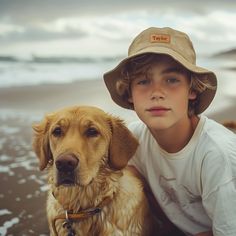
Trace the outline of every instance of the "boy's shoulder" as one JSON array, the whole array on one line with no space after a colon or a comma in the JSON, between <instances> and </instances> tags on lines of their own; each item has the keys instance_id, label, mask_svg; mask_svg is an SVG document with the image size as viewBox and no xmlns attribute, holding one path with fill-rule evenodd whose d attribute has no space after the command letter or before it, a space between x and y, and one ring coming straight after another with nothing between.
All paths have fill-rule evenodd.
<instances>
[{"instance_id":1,"label":"boy's shoulder","mask_svg":"<svg viewBox=\"0 0 236 236\"><path fill-rule=\"evenodd\" d=\"M207 136L209 138L216 141L217 142L223 142L225 139L225 141L229 139L235 139L236 137L236 135L229 129L225 127L221 124L212 119L206 118L208 117L203 117L204 121L205 120L202 134Z\"/></svg>"},{"instance_id":2,"label":"boy's shoulder","mask_svg":"<svg viewBox=\"0 0 236 236\"><path fill-rule=\"evenodd\" d=\"M230 130L225 127L221 124L213 120L206 117L202 117L201 119L203 119L204 123L202 128L201 133L199 136L199 144L202 148L208 152L210 151L216 153L220 154L227 153L233 149L236 151L236 148L234 144L236 141L236 135Z\"/></svg>"},{"instance_id":3,"label":"boy's shoulder","mask_svg":"<svg viewBox=\"0 0 236 236\"><path fill-rule=\"evenodd\" d=\"M206 118L197 149L195 153L196 160L201 160L198 166L201 171L202 182L204 183L205 187L205 193L203 194L203 198L206 198L213 192L221 185L222 187L225 183L229 183L236 174L235 162L236 158L236 135L231 131L225 127L221 124L211 119Z\"/></svg>"}]
</instances>

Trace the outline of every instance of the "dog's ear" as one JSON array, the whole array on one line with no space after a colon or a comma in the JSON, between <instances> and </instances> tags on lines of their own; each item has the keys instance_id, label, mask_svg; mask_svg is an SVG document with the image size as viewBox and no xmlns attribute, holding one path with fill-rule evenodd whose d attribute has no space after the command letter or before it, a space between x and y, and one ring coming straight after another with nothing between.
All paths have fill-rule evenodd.
<instances>
[{"instance_id":1,"label":"dog's ear","mask_svg":"<svg viewBox=\"0 0 236 236\"><path fill-rule=\"evenodd\" d=\"M112 117L110 120L111 129L112 133L112 136L109 149L109 164L111 168L119 170L120 169L124 168L127 164L128 162L134 154L138 146L138 142L136 139L129 130L120 119Z\"/></svg>"},{"instance_id":2,"label":"dog's ear","mask_svg":"<svg viewBox=\"0 0 236 236\"><path fill-rule=\"evenodd\" d=\"M49 116L46 116L43 121L42 121L39 123L32 126L34 132L33 139L33 144L32 144L34 152L35 152L39 160L39 169L41 170L45 169L50 160L52 160L52 154L50 149L49 140L49 133L50 121Z\"/></svg>"}]
</instances>

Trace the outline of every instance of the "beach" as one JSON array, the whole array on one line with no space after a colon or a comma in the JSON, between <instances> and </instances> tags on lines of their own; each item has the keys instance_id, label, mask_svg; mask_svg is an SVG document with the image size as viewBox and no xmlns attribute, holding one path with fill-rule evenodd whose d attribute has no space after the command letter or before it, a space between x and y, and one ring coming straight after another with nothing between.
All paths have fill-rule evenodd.
<instances>
[{"instance_id":1,"label":"beach","mask_svg":"<svg viewBox=\"0 0 236 236\"><path fill-rule=\"evenodd\" d=\"M0 202L0 235L17 235L21 236L26 235L49 235L45 208L47 192L47 180L45 171L40 172L38 168L38 161L31 148L32 136L32 131L31 126L42 119L44 115L65 106L84 105L98 106L107 112L123 119L128 123L137 118L133 111L128 111L117 106L111 99L109 94L106 89L102 79L97 79L93 80L88 80L57 84L46 84L0 88L0 181L1 185ZM222 103L222 99L219 96L213 104L213 108L206 114L210 117L220 122L228 120L236 120L236 111L235 96L228 96L227 104Z\"/></svg>"}]
</instances>

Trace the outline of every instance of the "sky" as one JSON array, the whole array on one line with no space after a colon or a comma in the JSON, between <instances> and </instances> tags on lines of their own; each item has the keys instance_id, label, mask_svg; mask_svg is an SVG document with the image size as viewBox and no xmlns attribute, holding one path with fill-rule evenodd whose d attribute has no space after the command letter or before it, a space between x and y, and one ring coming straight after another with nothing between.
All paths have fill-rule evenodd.
<instances>
[{"instance_id":1,"label":"sky","mask_svg":"<svg viewBox=\"0 0 236 236\"><path fill-rule=\"evenodd\" d=\"M127 55L128 48L134 37L143 30L151 26L162 27L168 26L187 33L190 37L198 54L208 55L217 52L236 48L236 0L161 0L121 0L117 1L111 0L30 0L0 0L0 55L10 55L19 57L44 56L68 56L91 57L110 57Z\"/></svg>"}]
</instances>

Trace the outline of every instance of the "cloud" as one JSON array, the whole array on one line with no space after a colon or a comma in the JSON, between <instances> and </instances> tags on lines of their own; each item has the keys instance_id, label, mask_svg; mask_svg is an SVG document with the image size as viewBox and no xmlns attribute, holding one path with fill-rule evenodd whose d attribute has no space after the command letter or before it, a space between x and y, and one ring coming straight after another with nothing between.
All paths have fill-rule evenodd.
<instances>
[{"instance_id":1,"label":"cloud","mask_svg":"<svg viewBox=\"0 0 236 236\"><path fill-rule=\"evenodd\" d=\"M85 16L99 16L112 14L116 14L122 12L127 12L138 11L144 9L149 11L153 10L162 14L164 11L172 9L177 12L197 12L201 14L207 11L218 9L226 9L230 10L236 8L236 2L233 0L224 1L220 0L178 0L180 1L172 0L150 0L146 1L140 0L123 0L117 1L103 0L99 0L99 2L94 1L72 0L52 0L48 1L28 0L0 0L0 15L2 19L7 19L13 22L22 22L28 24L32 23L52 21L58 18Z\"/></svg>"},{"instance_id":2,"label":"cloud","mask_svg":"<svg viewBox=\"0 0 236 236\"><path fill-rule=\"evenodd\" d=\"M78 38L85 37L87 33L79 29L75 29L68 27L63 29L65 30L61 31L55 31L52 27L51 31L49 28L48 30L40 27L28 27L9 25L0 25L0 30L5 28L0 34L0 42L5 43L17 42L28 41L48 41L57 39L58 40L68 38Z\"/></svg>"},{"instance_id":3,"label":"cloud","mask_svg":"<svg viewBox=\"0 0 236 236\"><path fill-rule=\"evenodd\" d=\"M45 22L32 26L33 25L28 26L5 23L0 24L0 41L4 42L23 41L44 41L57 39L58 40L68 38L75 39L79 39L85 37L93 37L95 41L96 39L101 38L109 40L125 40L130 38L132 34L140 30L148 24L144 21L146 20L137 19L133 22L129 17L122 15L115 15L112 17L108 16L94 17L76 17L60 18L50 22L44 23Z\"/></svg>"},{"instance_id":4,"label":"cloud","mask_svg":"<svg viewBox=\"0 0 236 236\"><path fill-rule=\"evenodd\" d=\"M182 29L189 34L194 44L198 51L205 54L209 54L214 51L224 50L234 48L236 47L236 28L234 22L236 22L236 14L233 12L227 12L223 10L217 10L209 13L203 16L199 15L194 15L191 17L185 18L187 17L178 17L177 19L172 16L168 21L175 20L175 24L178 29Z\"/></svg>"},{"instance_id":5,"label":"cloud","mask_svg":"<svg viewBox=\"0 0 236 236\"><path fill-rule=\"evenodd\" d=\"M48 1L28 0L0 0L0 49L2 53L13 48L17 51L23 50L16 47L24 47L24 52L47 53L70 53L113 54L125 54L129 45L134 37L145 28L152 26L156 26L160 27L169 26L185 32L189 34L197 50L201 52L209 52L231 47L235 46L236 28L233 23L236 21L236 13L231 9L236 9L236 1L232 0L228 0L227 3L220 0L211 1L203 0L194 1L186 0L179 1L171 0L160 1L156 0L143 1L139 0L121 1L100 0L99 4L96 2L76 0L52 0Z\"/></svg>"}]
</instances>

